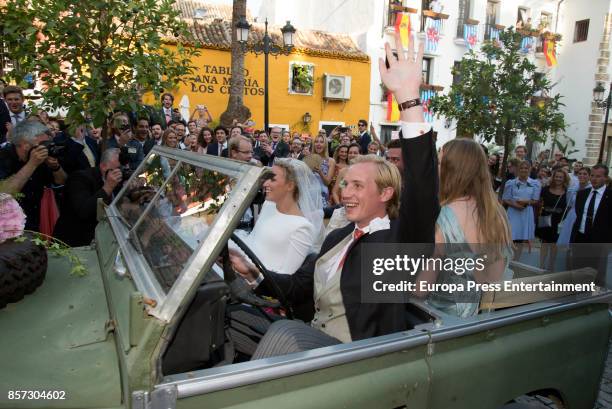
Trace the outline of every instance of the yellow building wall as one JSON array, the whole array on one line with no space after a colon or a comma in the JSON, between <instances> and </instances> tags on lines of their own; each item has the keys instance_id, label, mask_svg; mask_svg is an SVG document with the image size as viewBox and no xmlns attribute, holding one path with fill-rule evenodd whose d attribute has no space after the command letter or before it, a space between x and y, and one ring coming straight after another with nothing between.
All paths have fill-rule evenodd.
<instances>
[{"instance_id":1,"label":"yellow building wall","mask_svg":"<svg viewBox=\"0 0 612 409\"><path fill-rule=\"evenodd\" d=\"M294 131L317 133L320 121L344 122L347 126L356 124L359 119L368 119L369 107L370 73L370 62L327 58L302 54L292 54L288 56L269 56L269 124L286 124ZM194 74L194 80L179 85L178 89L171 91L175 97L175 107L179 107L181 100L187 94L191 113L198 104L206 105L216 121L225 110L229 95L231 63L231 51L202 49L201 55L191 62L199 69ZM249 108L256 123L256 129L262 129L264 125L264 56L247 53L245 57L245 89L244 104ZM297 95L289 93L290 62L306 62L314 64L314 83L313 95ZM351 98L347 101L327 101L323 99L324 73L351 76ZM311 113L312 119L308 128L304 128L302 117L307 112Z\"/></svg>"}]
</instances>

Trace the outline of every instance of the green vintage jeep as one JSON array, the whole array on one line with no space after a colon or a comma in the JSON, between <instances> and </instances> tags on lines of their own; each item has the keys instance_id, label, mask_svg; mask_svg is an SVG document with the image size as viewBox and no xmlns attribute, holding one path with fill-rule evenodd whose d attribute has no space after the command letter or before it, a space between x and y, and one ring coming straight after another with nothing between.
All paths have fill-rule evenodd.
<instances>
[{"instance_id":1,"label":"green vintage jeep","mask_svg":"<svg viewBox=\"0 0 612 409\"><path fill-rule=\"evenodd\" d=\"M45 282L32 294L0 311L0 407L125 408L368 408L530 408L514 401L526 395L549 396L559 407L593 409L610 339L609 291L600 288L596 292L559 294L558 298L541 300L537 297L482 306L480 314L472 318L458 320L417 301L405 306L410 331L288 355L258 360L238 359L226 334L228 305L249 299L232 288L231 274L224 267L224 252L230 236L257 191L265 170L236 161L155 147L109 207L101 206L95 246L74 250L89 269L85 277L70 276L68 260L50 257ZM529 279L535 269L516 268L514 280ZM588 272L568 272L577 282L590 277Z\"/></svg>"}]
</instances>

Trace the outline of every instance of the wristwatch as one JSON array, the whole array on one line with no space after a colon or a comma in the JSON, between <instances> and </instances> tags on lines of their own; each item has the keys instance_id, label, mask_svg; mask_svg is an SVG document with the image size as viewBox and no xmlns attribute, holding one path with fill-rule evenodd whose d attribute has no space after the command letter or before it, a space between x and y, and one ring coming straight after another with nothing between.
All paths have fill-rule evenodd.
<instances>
[{"instance_id":1,"label":"wristwatch","mask_svg":"<svg viewBox=\"0 0 612 409\"><path fill-rule=\"evenodd\" d=\"M420 97L415 99L408 100L406 101L398 104L399 111L403 111L422 104Z\"/></svg>"}]
</instances>

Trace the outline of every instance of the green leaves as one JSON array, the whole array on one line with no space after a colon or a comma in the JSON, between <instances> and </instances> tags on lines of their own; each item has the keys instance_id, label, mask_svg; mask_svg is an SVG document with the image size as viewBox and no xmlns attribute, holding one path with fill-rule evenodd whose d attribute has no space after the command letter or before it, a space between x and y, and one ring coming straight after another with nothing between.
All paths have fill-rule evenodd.
<instances>
[{"instance_id":1,"label":"green leaves","mask_svg":"<svg viewBox=\"0 0 612 409\"><path fill-rule=\"evenodd\" d=\"M551 85L545 75L536 75L536 67L520 53L521 34L510 28L500 34L501 46L486 42L478 53L471 52L465 55L458 67L454 68L453 74L461 78L453 84L448 94L434 97L430 103L430 107L437 115L456 120L467 133L480 135L488 142L500 137L512 138L520 132L535 141L545 141L548 134L557 132L565 129L565 122L559 109L561 105L559 94L548 99L544 107L534 106L531 101L534 95L551 93Z\"/></svg>"},{"instance_id":2,"label":"green leaves","mask_svg":"<svg viewBox=\"0 0 612 409\"><path fill-rule=\"evenodd\" d=\"M34 2L27 0L12 0L0 8L2 25L2 36L10 51L10 58L20 63L9 75L19 83L27 73L39 73L42 80L47 83L47 90L43 95L45 104L54 109L68 108L68 121L81 122L85 111L92 117L96 126L101 126L113 109L113 103L117 101L136 101L140 91L151 91L157 93L161 90L170 88L174 82L192 73L195 68L191 63L191 58L198 54L197 50L187 45L175 50L167 50L162 47L164 34L174 32L187 42L193 43L188 26L177 18L180 14L173 6L175 0L107 0L83 0L79 2L68 1L41 0ZM165 75L161 76L159 67L164 67Z\"/></svg>"},{"instance_id":3,"label":"green leaves","mask_svg":"<svg viewBox=\"0 0 612 409\"><path fill-rule=\"evenodd\" d=\"M15 242L23 242L29 239L33 243L38 246L45 247L49 253L57 257L68 259L71 265L71 275L83 276L87 274L87 270L79 258L72 251L71 247L62 241L42 233L28 230L24 230L24 234L14 239Z\"/></svg>"}]
</instances>

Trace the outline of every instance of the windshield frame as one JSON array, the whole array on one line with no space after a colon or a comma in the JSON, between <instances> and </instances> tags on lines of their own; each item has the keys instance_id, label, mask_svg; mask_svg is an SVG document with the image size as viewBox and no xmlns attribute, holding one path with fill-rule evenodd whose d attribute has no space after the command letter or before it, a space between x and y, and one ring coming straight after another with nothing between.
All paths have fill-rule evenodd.
<instances>
[{"instance_id":1,"label":"windshield frame","mask_svg":"<svg viewBox=\"0 0 612 409\"><path fill-rule=\"evenodd\" d=\"M258 190L260 176L267 170L247 163L211 155L206 155L164 147L155 146L138 167L131 178L124 185L120 192L106 209L108 219L117 241L124 260L138 290L146 297L155 300L148 313L168 323L180 308L189 302L206 272L210 269ZM205 239L194 250L169 291L165 293L131 232L137 227L138 221L131 225L123 218L117 206L132 180L142 173L148 158L154 154L177 161L175 170L184 163L221 173L237 180L235 185L216 216ZM139 219L140 222L154 201L151 201ZM159 189L162 190L174 173L174 170Z\"/></svg>"}]
</instances>

